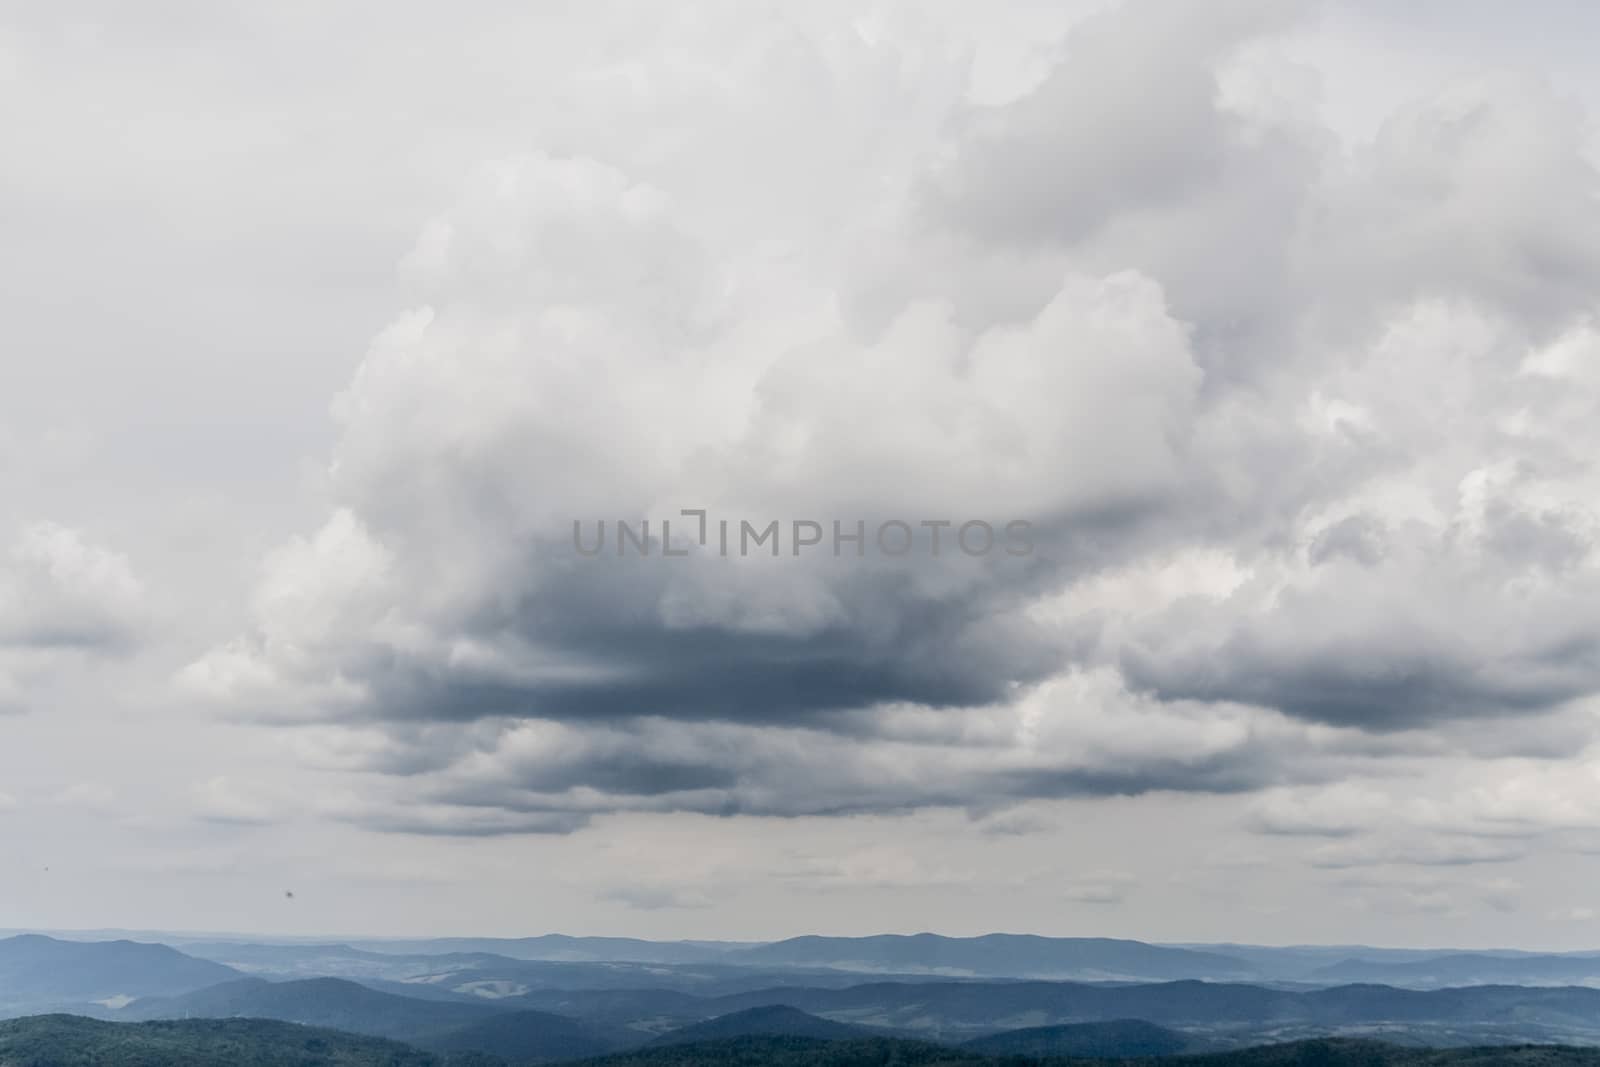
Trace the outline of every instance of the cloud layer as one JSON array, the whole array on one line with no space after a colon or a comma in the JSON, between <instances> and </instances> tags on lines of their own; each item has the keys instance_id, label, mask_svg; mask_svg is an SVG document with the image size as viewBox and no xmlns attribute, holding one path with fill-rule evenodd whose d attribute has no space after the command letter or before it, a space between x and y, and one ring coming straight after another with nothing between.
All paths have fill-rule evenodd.
<instances>
[{"instance_id":1,"label":"cloud layer","mask_svg":"<svg viewBox=\"0 0 1600 1067\"><path fill-rule=\"evenodd\" d=\"M975 102L961 44L924 27L776 31L735 11L660 30L626 66L576 71L564 88L580 117L536 134L528 150L486 164L421 232L399 271L413 302L374 339L334 409L341 435L327 471L328 518L267 558L249 630L185 666L179 681L208 707L291 730L309 760L371 775L342 815L377 829L457 835L568 831L613 811L816 816L960 805L980 815L1039 797L1310 785L1415 754L1422 741L1465 756L1494 724L1566 722L1600 686L1599 348L1600 192L1577 108L1541 83L1506 76L1463 81L1398 108L1372 139L1351 142L1285 85L1278 42L1306 16L1295 4L1232 3L1196 18L1133 1L1082 20L1051 54L1042 78L999 101ZM786 531L778 554L584 555L573 548L572 523L671 521L675 540L692 529L683 509ZM1262 832L1326 836L1328 866L1362 863L1365 793L1343 805L1279 804L1253 817ZM793 553L792 521L910 525L915 552ZM1029 554L931 552L932 522L1030 523ZM1084 879L1079 900L1120 898L1121 874ZM685 58L714 39L732 57L711 69Z\"/></svg>"}]
</instances>

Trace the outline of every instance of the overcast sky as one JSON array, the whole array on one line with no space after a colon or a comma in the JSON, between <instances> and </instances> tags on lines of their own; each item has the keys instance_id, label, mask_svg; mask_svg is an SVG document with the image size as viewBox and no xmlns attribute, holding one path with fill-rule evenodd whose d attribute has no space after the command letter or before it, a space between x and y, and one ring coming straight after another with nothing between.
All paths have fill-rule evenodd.
<instances>
[{"instance_id":1,"label":"overcast sky","mask_svg":"<svg viewBox=\"0 0 1600 1067\"><path fill-rule=\"evenodd\" d=\"M1600 401L1600 79L1590 63L1600 12L1592 3L1167 2L262 3L0 3L0 926L329 934L604 933L681 938L988 930L1184 939L1600 949ZM572 524L646 520L690 538L685 509L781 528L781 551L664 559L575 552ZM832 554L828 527L911 525L914 551ZM997 531L987 554L951 547L969 520ZM821 548L791 551L794 520L818 522ZM1031 552L1006 552L1011 521L1026 522Z\"/></svg>"}]
</instances>

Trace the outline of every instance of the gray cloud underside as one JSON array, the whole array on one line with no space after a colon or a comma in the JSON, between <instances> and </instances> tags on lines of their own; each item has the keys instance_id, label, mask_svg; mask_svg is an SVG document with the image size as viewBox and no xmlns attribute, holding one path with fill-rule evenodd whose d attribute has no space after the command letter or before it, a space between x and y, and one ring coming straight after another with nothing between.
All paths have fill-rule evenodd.
<instances>
[{"instance_id":1,"label":"gray cloud underside","mask_svg":"<svg viewBox=\"0 0 1600 1067\"><path fill-rule=\"evenodd\" d=\"M1263 80L1252 58L1301 17L1296 4L1229 3L1202 18L1135 1L1085 20L1067 37L1040 84L997 106L966 101L960 51L900 38L778 39L729 14L727 83L710 84L644 48L637 83L576 70L567 97L594 121L485 168L423 232L401 271L416 304L376 338L335 410L343 433L328 473L333 515L269 560L252 630L185 669L188 691L236 716L322 729L323 757L408 781L410 802L348 815L380 829L469 834L568 830L610 810L821 815L953 804L986 811L1033 797L1174 790L1231 791L1321 779L1363 743L1375 760L1415 729L1554 714L1600 690L1596 283L1600 278L1600 192L1577 110L1539 83L1509 75L1458 84L1398 108L1370 142L1349 142ZM1030 558L583 560L569 550L571 520L673 518L686 506L733 518L1032 520L1038 549ZM726 148L746 133L762 151L745 177ZM936 722L914 744L895 732L918 715Z\"/></svg>"}]
</instances>

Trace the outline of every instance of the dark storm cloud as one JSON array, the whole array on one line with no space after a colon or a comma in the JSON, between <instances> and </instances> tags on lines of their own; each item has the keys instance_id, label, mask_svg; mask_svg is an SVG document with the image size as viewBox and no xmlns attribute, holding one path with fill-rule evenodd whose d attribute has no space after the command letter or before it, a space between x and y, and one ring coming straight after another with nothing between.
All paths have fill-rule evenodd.
<instances>
[{"instance_id":1,"label":"dark storm cloud","mask_svg":"<svg viewBox=\"0 0 1600 1067\"><path fill-rule=\"evenodd\" d=\"M371 664L366 672L376 688L370 708L384 718L461 722L484 718L619 719L643 715L781 724L883 703L908 702L940 707L971 706L1003 700L1013 686L1041 681L1064 663L1057 634L1016 614L1032 583L1060 565L1046 561L1003 558L982 564L957 559L944 567L929 562L924 571L947 574L954 590L941 592L927 575L850 559L828 559L816 565L784 558L756 564L767 572L736 591L739 596L760 598L768 580L778 584L797 577L829 599L827 613L762 627L662 619L664 609L682 589L720 582L734 564L725 559L666 560L644 559L563 560L502 613L482 613L463 625L463 632L487 644L536 650L540 661L554 664L544 678L475 681L467 671L449 675L417 669L403 661ZM562 670L560 664L590 665L600 659L604 667ZM541 550L547 555L571 549L557 544Z\"/></svg>"},{"instance_id":2,"label":"dark storm cloud","mask_svg":"<svg viewBox=\"0 0 1600 1067\"><path fill-rule=\"evenodd\" d=\"M1544 713L1600 689L1600 621L1593 598L1600 593L1592 568L1573 569L1572 561L1593 549L1576 545L1570 530L1549 537L1550 526L1503 503L1486 507L1477 535L1457 529L1423 543L1384 537L1368 521L1344 520L1311 541L1307 567L1293 588L1273 590L1269 598L1245 589L1229 599L1175 609L1164 621L1131 631L1118 659L1130 684L1166 699L1213 700L1271 707L1308 720L1381 732L1404 730L1462 719Z\"/></svg>"},{"instance_id":3,"label":"dark storm cloud","mask_svg":"<svg viewBox=\"0 0 1600 1067\"><path fill-rule=\"evenodd\" d=\"M588 814L560 812L520 812L497 809L462 807L431 809L413 802L385 811L361 810L339 814L344 820L380 833L475 838L521 835L570 834L583 828L589 821Z\"/></svg>"},{"instance_id":4,"label":"dark storm cloud","mask_svg":"<svg viewBox=\"0 0 1600 1067\"><path fill-rule=\"evenodd\" d=\"M405 800L433 813L427 821L394 822L385 806L350 816L373 829L469 835L549 832L543 816L574 818L615 811L791 817L896 813L932 806L967 807L976 817L1034 799L1177 792L1231 793L1262 787L1296 765L1299 778L1312 781L1337 773L1338 760L1328 760L1304 730L1267 715L1238 711L1222 725L1211 708L1179 712L1129 700L1103 679L1084 679L1047 697L1064 720L1043 736L1029 734L1028 720L1052 708L990 707L981 725L934 708L858 714L818 726L781 726L659 719L592 722L518 721L482 738L472 751L405 782Z\"/></svg>"},{"instance_id":5,"label":"dark storm cloud","mask_svg":"<svg viewBox=\"0 0 1600 1067\"><path fill-rule=\"evenodd\" d=\"M1586 669L1594 664L1595 647L1551 649L1544 656L1486 667L1468 650L1399 649L1377 643L1367 647L1309 648L1293 661L1251 643L1248 636L1201 662L1128 655L1123 662L1131 683L1149 688L1163 699L1217 700L1271 707L1311 720L1380 731L1407 729L1452 718L1541 711L1593 689L1598 676Z\"/></svg>"}]
</instances>

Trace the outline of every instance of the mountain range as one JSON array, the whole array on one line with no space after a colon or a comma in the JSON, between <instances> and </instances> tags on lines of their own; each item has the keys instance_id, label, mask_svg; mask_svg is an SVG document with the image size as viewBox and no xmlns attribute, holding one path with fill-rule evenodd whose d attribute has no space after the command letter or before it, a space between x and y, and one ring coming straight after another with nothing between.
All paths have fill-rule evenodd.
<instances>
[{"instance_id":1,"label":"mountain range","mask_svg":"<svg viewBox=\"0 0 1600 1067\"><path fill-rule=\"evenodd\" d=\"M498 971L527 988L624 988L663 985L700 992L727 992L786 984L849 985L865 974L913 979L990 977L1154 981L1188 978L1315 985L1371 982L1419 988L1483 984L1600 984L1600 952L1457 951L1346 946L1260 946L1228 943L1163 945L1124 939L1057 937L1005 934L953 938L932 934L837 937L804 936L775 942L673 941L556 935L516 938L369 939L343 942L108 931L70 935L69 941L140 941L166 943L191 956L266 977L337 977L401 981L443 972Z\"/></svg>"},{"instance_id":2,"label":"mountain range","mask_svg":"<svg viewBox=\"0 0 1600 1067\"><path fill-rule=\"evenodd\" d=\"M799 938L764 945L694 942L683 951L709 956L700 962L520 958L482 950L509 943L477 939L388 943L382 952L364 944L195 941L176 947L125 940L83 942L22 934L0 941L0 1017L68 1012L109 1022L262 1019L393 1041L449 1058L478 1053L514 1063L544 1063L732 1039L920 1040L975 1056L1155 1056L1344 1036L1418 1047L1600 1044L1600 987L1553 983L1562 973L1585 977L1594 957L1577 954L1447 953L1348 955L1340 948L1209 950L1090 938L888 936L867 938ZM621 939L516 939L520 952L645 953L653 943ZM1478 975L1539 972L1546 982L1434 986L1462 968ZM1375 973L1399 975L1415 987L1341 979ZM1173 980L1147 980L1151 973L1198 974ZM1053 970L1092 978L1035 977ZM1291 959L1298 979L1278 977Z\"/></svg>"}]
</instances>

